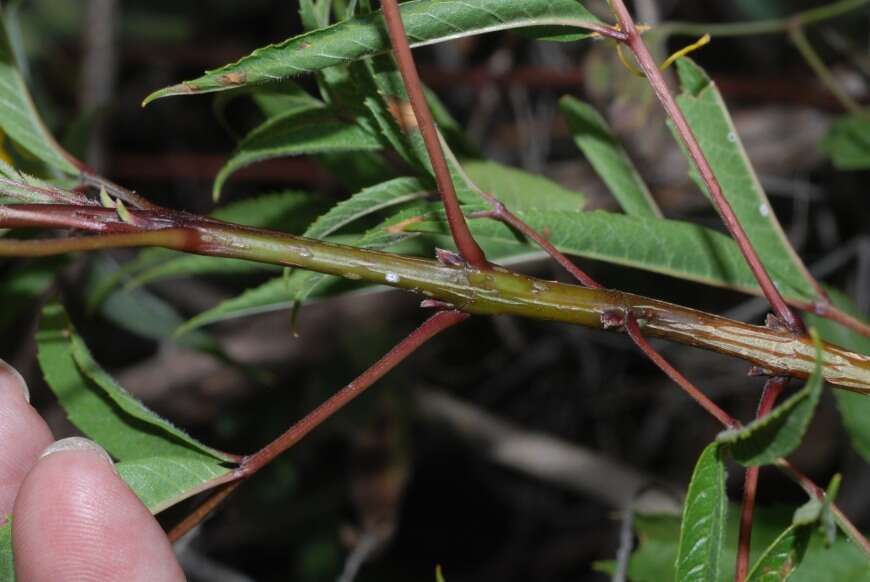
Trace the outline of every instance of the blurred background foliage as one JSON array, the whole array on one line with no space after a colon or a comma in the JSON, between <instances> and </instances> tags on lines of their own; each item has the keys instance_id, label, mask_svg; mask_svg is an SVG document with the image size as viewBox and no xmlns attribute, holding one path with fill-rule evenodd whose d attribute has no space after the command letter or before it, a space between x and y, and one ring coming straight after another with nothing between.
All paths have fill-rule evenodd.
<instances>
[{"instance_id":1,"label":"blurred background foliage","mask_svg":"<svg viewBox=\"0 0 870 582\"><path fill-rule=\"evenodd\" d=\"M366 395L252 480L179 551L191 580L433 580L439 562L447 580L607 580L593 565L617 556L626 510L596 478L607 474L658 495L657 508L677 503L697 456L719 429L622 337L543 322L477 318L433 341ZM53 290L61 290L96 359L150 406L217 448L246 453L264 444L383 354L421 319L415 298L383 290L312 301L293 318L287 310L231 320L177 342L170 333L182 321L267 279L260 273L163 280L138 289L117 291L97 310L87 308L102 280L137 255L132 251L58 260L3 263L0 354L28 375L35 398L59 437L73 431L41 382L31 339L38 302ZM14 41L39 110L65 145L113 179L164 205L204 213L212 211L211 182L236 144L236 138L260 122L261 114L249 100L234 100L216 117L210 96L165 100L141 109L144 95L302 31L296 2L271 0L27 1L3 3L19 23ZM687 179L686 167L644 82L628 74L607 42L545 43L514 34L492 34L416 50L422 75L485 157L542 174L589 197L587 208L617 209L612 199L576 148L556 102L566 93L590 101L605 115L634 158L666 214L719 228L718 218ZM790 240L822 278L849 292L865 315L870 307L870 206L866 202L867 170L844 172L834 167L819 145L844 111L783 34L716 39L694 57L717 81ZM312 194L284 227L296 231L346 194L346 160L291 158L264 162L237 173L224 189L227 202L288 188ZM870 466L850 448L829 392L793 462L822 484L838 471L846 475L839 501L858 526L870 530ZM765 303L741 295L607 264L588 262L590 272L608 285L752 321L761 321ZM858 103L868 103L868 13L866 9L810 29L809 38L840 83ZM663 352L733 415L746 420L752 416L762 380L746 377L742 362L662 343ZM643 22L685 21L715 23L784 17L821 1L638 0L635 11ZM771 511L803 502L803 493L775 471L762 471L759 504ZM551 263L536 260L520 267L538 276L565 279ZM661 57L690 41L674 35L659 43ZM738 499L743 475L735 466L728 477L732 499ZM188 504L161 516L169 525L183 515ZM575 466L557 454L566 445ZM588 4L606 15L603 2ZM314 92L310 77L299 84Z\"/></svg>"}]
</instances>

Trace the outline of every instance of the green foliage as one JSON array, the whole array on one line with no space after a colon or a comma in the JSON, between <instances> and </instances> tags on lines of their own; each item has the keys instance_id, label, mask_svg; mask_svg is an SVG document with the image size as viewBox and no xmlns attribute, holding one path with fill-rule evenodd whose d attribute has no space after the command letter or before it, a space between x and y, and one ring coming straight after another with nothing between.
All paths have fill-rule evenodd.
<instances>
[{"instance_id":1,"label":"green foliage","mask_svg":"<svg viewBox=\"0 0 870 582\"><path fill-rule=\"evenodd\" d=\"M12 551L12 516L4 516L4 522L0 527L0 582L13 582L15 579L14 564L14 557Z\"/></svg>"},{"instance_id":2,"label":"green foliage","mask_svg":"<svg viewBox=\"0 0 870 582\"><path fill-rule=\"evenodd\" d=\"M765 266L771 271L775 283L781 290L787 285L806 299L814 299L815 291L808 279L801 261L787 240L746 154L721 95L704 71L687 57L676 62L683 92L676 99L696 135L701 147L721 185L725 195ZM707 191L693 165L692 175L701 188Z\"/></svg>"},{"instance_id":3,"label":"green foliage","mask_svg":"<svg viewBox=\"0 0 870 582\"><path fill-rule=\"evenodd\" d=\"M261 48L236 62L208 72L200 77L156 92L147 97L144 104L165 96L222 91L241 86L269 82L319 70L387 52L390 47L382 15L377 13L348 20ZM529 0L522 2L505 2L501 0L477 0L473 2L456 2L452 0L413 0L400 6L407 35L414 47L493 31L538 26L577 26L600 22L576 0Z\"/></svg>"},{"instance_id":4,"label":"green foliage","mask_svg":"<svg viewBox=\"0 0 870 582\"><path fill-rule=\"evenodd\" d=\"M789 579L801 564L812 535L812 528L808 525L792 525L781 534L762 555L754 565L747 578L747 582L783 582Z\"/></svg>"},{"instance_id":5,"label":"green foliage","mask_svg":"<svg viewBox=\"0 0 870 582\"><path fill-rule=\"evenodd\" d=\"M227 477L231 471L232 458L200 443L151 411L116 383L93 359L82 340L75 332L62 306L54 302L45 308L37 336L38 358L47 382L56 395L71 421L88 436L104 447L118 461L117 471L151 511L155 513L206 488L218 479Z\"/></svg>"},{"instance_id":6,"label":"green foliage","mask_svg":"<svg viewBox=\"0 0 870 582\"><path fill-rule=\"evenodd\" d=\"M870 423L866 422L870 415L870 398L862 394L837 389L834 393L845 426L852 440L853 447L866 461L870 463ZM839 345L858 353L870 355L870 339L822 317L808 314L807 319L810 324L817 328L821 336L825 341ZM861 319L862 315L852 301L839 291L828 289L828 294L835 306L847 313Z\"/></svg>"},{"instance_id":7,"label":"green foliage","mask_svg":"<svg viewBox=\"0 0 870 582\"><path fill-rule=\"evenodd\" d=\"M586 196L579 192L568 189L545 177L490 161L469 160L462 163L462 167L475 184L481 189L494 195L511 210L520 211L532 209L544 211L557 210L580 212L586 203ZM480 198L474 198L476 202Z\"/></svg>"},{"instance_id":8,"label":"green foliage","mask_svg":"<svg viewBox=\"0 0 870 582\"><path fill-rule=\"evenodd\" d=\"M0 103L3 103L3 114L0 118L0 129L28 154L57 170L71 174L77 173L77 169L67 159L44 124L36 110L17 65L7 30L5 19L0 24Z\"/></svg>"},{"instance_id":9,"label":"green foliage","mask_svg":"<svg viewBox=\"0 0 870 582\"><path fill-rule=\"evenodd\" d=\"M214 182L213 191L214 200L218 199L225 181L235 172L251 164L273 158L318 153L375 150L380 149L380 142L369 133L355 125L349 124L341 120L336 113L324 108L299 111L269 119L261 125L250 132L240 143L235 153L221 169Z\"/></svg>"},{"instance_id":10,"label":"green foliage","mask_svg":"<svg viewBox=\"0 0 870 582\"><path fill-rule=\"evenodd\" d=\"M629 561L628 578L633 582L661 582L667 580L677 580L675 566L678 549L680 521L678 517L667 515L639 515L635 520L636 532L640 543ZM800 567L793 571L789 582L817 582L823 580L847 580L851 582L870 582L870 570L867 565L867 558L860 548L845 538L839 538L833 545L827 546L823 536L814 532L811 536ZM790 511L758 508L754 522L751 555L763 559L770 550L771 546L790 525ZM734 580L739 522L739 506L729 506L724 548L717 582L730 582ZM776 552L780 553L788 547L781 546ZM606 571L608 565L602 565Z\"/></svg>"},{"instance_id":11,"label":"green foliage","mask_svg":"<svg viewBox=\"0 0 870 582\"><path fill-rule=\"evenodd\" d=\"M870 169L870 118L865 114L855 114L839 118L832 125L828 133L820 145L821 149L831 158L835 167L842 170L863 170Z\"/></svg>"},{"instance_id":12,"label":"green foliage","mask_svg":"<svg viewBox=\"0 0 870 582\"><path fill-rule=\"evenodd\" d=\"M716 286L758 293L757 283L733 240L713 230L687 222L624 215L600 211L588 212L573 212L561 210L529 210L515 212L522 220L540 231L547 231L549 240L561 251L570 254L637 268ZM487 219L471 220L471 229L485 250L494 245L513 245L512 254L526 254L534 247L524 243L513 230L499 222ZM430 221L409 225L408 231L447 234L444 221ZM787 297L795 298L799 292L788 287L782 290Z\"/></svg>"},{"instance_id":13,"label":"green foliage","mask_svg":"<svg viewBox=\"0 0 870 582\"><path fill-rule=\"evenodd\" d=\"M691 479L684 507L676 565L677 579L681 582L697 581L702 582L714 582L719 576L726 521L727 496L725 490L725 471L721 448L717 443L712 443L702 453L697 463Z\"/></svg>"},{"instance_id":14,"label":"green foliage","mask_svg":"<svg viewBox=\"0 0 870 582\"><path fill-rule=\"evenodd\" d=\"M718 442L727 445L734 459L747 466L758 466L772 463L779 458L786 456L799 446L812 418L824 385L822 373L823 355L821 341L816 332L812 331L816 352L816 360L813 372L803 388L774 409L764 418L758 419L740 429L724 431L717 438Z\"/></svg>"},{"instance_id":15,"label":"green foliage","mask_svg":"<svg viewBox=\"0 0 870 582\"><path fill-rule=\"evenodd\" d=\"M561 111L565 114L576 143L601 178L627 214L648 217L661 218L662 214L645 183L629 158L627 153L610 130L605 120L593 107L567 95L560 100Z\"/></svg>"}]
</instances>

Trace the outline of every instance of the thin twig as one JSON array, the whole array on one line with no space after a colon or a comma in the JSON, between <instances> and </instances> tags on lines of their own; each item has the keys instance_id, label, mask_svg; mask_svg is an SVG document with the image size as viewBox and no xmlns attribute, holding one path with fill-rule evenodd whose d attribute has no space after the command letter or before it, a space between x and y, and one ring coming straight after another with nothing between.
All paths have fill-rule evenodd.
<instances>
[{"instance_id":1,"label":"thin twig","mask_svg":"<svg viewBox=\"0 0 870 582\"><path fill-rule=\"evenodd\" d=\"M801 12L782 18L745 22L735 22L719 24L684 22L666 22L655 28L654 32L666 35L681 35L696 36L709 33L712 37L729 37L784 33L796 22L803 26L807 26L838 17L863 6L867 5L870 0L842 0L830 4Z\"/></svg>"},{"instance_id":2,"label":"thin twig","mask_svg":"<svg viewBox=\"0 0 870 582\"><path fill-rule=\"evenodd\" d=\"M472 235L462 212L445 157L438 139L435 123L422 89L422 85L406 35L397 0L383 0L382 5L384 17L397 62L416 120L427 150L447 217L447 221L456 246L463 258L471 265L480 269L488 269L489 265L484 253Z\"/></svg>"},{"instance_id":3,"label":"thin twig","mask_svg":"<svg viewBox=\"0 0 870 582\"><path fill-rule=\"evenodd\" d=\"M652 56L627 9L623 0L612 0L612 5L616 13L622 29L628 37L625 43L630 49L647 78L654 92L662 104L697 168L723 221L738 245L774 312L794 334L806 335L803 324L789 307L776 287L724 193L692 129L672 95L658 66Z\"/></svg>"},{"instance_id":4,"label":"thin twig","mask_svg":"<svg viewBox=\"0 0 870 582\"><path fill-rule=\"evenodd\" d=\"M738 549L736 569L736 582L744 582L749 572L750 554L752 527L759 472L759 467L748 467L745 472L743 495L741 510ZM773 377L766 381L756 415L756 419L760 419L770 413L776 401L787 383L788 379L781 377Z\"/></svg>"},{"instance_id":5,"label":"thin twig","mask_svg":"<svg viewBox=\"0 0 870 582\"><path fill-rule=\"evenodd\" d=\"M439 311L428 319L361 375L308 414L284 433L254 454L244 458L238 472L246 476L252 475L279 455L294 445L311 431L344 407L435 335L467 319L470 315L457 311Z\"/></svg>"},{"instance_id":6,"label":"thin twig","mask_svg":"<svg viewBox=\"0 0 870 582\"><path fill-rule=\"evenodd\" d=\"M201 522L228 497L234 489L295 444L361 394L374 383L398 365L430 339L441 332L467 319L470 315L457 311L440 311L429 318L385 355L353 381L320 405L278 437L253 454L243 457L240 465L235 471L236 480L225 485L198 507L171 531L169 535L171 541L176 541Z\"/></svg>"},{"instance_id":7,"label":"thin twig","mask_svg":"<svg viewBox=\"0 0 870 582\"><path fill-rule=\"evenodd\" d=\"M712 401L681 373L675 368L657 352L642 334L635 315L629 309L628 313L616 315L622 317L625 328L630 337L646 356L650 358L662 371L678 385L705 410L727 428L732 429L740 427L740 423Z\"/></svg>"},{"instance_id":8,"label":"thin twig","mask_svg":"<svg viewBox=\"0 0 870 582\"><path fill-rule=\"evenodd\" d=\"M826 493L824 489L816 484L808 477L798 470L795 466L785 459L779 459L776 463L777 467L793 479L808 495L821 501L825 499ZM839 525L852 541L861 548L867 557L870 558L870 541L864 535L845 515L833 502L830 507Z\"/></svg>"},{"instance_id":9,"label":"thin twig","mask_svg":"<svg viewBox=\"0 0 870 582\"><path fill-rule=\"evenodd\" d=\"M211 495L191 513L169 531L167 535L170 543L175 543L203 521L207 516L233 493L241 484L244 480L240 479L223 484L216 492Z\"/></svg>"}]
</instances>

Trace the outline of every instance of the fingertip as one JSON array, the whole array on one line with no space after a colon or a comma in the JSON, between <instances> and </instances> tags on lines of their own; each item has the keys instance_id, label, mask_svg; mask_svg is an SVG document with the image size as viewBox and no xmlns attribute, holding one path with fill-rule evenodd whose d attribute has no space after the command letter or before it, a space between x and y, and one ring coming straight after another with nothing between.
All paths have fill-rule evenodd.
<instances>
[{"instance_id":1,"label":"fingertip","mask_svg":"<svg viewBox=\"0 0 870 582\"><path fill-rule=\"evenodd\" d=\"M35 463L41 451L52 442L53 438L46 423L29 403L29 391L26 383L21 375L4 361L0 359L0 516L10 512L22 481Z\"/></svg>"},{"instance_id":2,"label":"fingertip","mask_svg":"<svg viewBox=\"0 0 870 582\"><path fill-rule=\"evenodd\" d=\"M150 513L118 475L104 450L90 440L74 437L50 445L23 482L14 506L13 539L16 573L19 579L37 582L44 581L81 579L86 580L173 581L185 579L163 530Z\"/></svg>"}]
</instances>

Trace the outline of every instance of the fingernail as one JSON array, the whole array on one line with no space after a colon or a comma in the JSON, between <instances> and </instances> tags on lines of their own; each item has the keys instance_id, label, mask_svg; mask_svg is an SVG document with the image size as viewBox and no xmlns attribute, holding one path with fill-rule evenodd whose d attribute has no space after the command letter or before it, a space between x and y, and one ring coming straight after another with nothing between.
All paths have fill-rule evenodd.
<instances>
[{"instance_id":1,"label":"fingernail","mask_svg":"<svg viewBox=\"0 0 870 582\"><path fill-rule=\"evenodd\" d=\"M30 401L30 395L28 387L22 375L13 367L0 358L0 387L8 386L11 388L20 390L29 404Z\"/></svg>"},{"instance_id":2,"label":"fingernail","mask_svg":"<svg viewBox=\"0 0 870 582\"><path fill-rule=\"evenodd\" d=\"M47 447L40 456L41 459L53 454L68 451L82 451L96 453L111 466L114 467L114 463L108 453L100 446L91 440L83 437L70 437L58 440Z\"/></svg>"}]
</instances>

